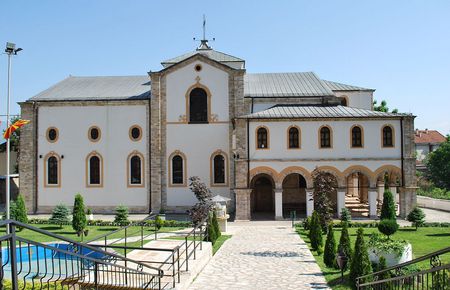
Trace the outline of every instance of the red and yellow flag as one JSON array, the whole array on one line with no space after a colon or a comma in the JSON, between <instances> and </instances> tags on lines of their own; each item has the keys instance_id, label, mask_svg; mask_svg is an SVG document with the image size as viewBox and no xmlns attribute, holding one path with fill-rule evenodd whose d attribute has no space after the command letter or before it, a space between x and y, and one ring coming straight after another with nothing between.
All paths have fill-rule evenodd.
<instances>
[{"instance_id":1,"label":"red and yellow flag","mask_svg":"<svg viewBox=\"0 0 450 290\"><path fill-rule=\"evenodd\" d=\"M27 120L19 120L14 123L15 124L10 125L10 127L5 130L4 135L3 135L5 139L9 139L12 133L21 127L29 123L31 121Z\"/></svg>"}]
</instances>

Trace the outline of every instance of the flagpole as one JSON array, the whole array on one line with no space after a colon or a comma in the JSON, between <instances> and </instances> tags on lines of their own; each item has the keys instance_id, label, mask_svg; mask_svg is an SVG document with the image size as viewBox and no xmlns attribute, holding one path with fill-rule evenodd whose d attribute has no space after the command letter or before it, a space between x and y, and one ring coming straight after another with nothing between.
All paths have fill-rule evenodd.
<instances>
[{"instance_id":1,"label":"flagpole","mask_svg":"<svg viewBox=\"0 0 450 290\"><path fill-rule=\"evenodd\" d=\"M10 139L9 137L6 141L6 206L6 219L10 219ZM7 95L7 112L6 117L7 119L6 124L6 128L8 129L10 125L10 95L11 87L10 89L11 83L11 65L12 53L8 53L8 72Z\"/></svg>"}]
</instances>

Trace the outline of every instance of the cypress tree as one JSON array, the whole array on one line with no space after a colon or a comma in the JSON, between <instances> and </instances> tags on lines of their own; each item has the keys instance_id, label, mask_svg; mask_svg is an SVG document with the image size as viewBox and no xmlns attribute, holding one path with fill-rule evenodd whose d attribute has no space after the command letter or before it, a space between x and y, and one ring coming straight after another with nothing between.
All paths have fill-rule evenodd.
<instances>
[{"instance_id":1,"label":"cypress tree","mask_svg":"<svg viewBox=\"0 0 450 290\"><path fill-rule=\"evenodd\" d=\"M72 228L78 233L82 233L86 227L87 225L84 202L83 197L79 194L78 193L75 197L73 211Z\"/></svg>"},{"instance_id":2,"label":"cypress tree","mask_svg":"<svg viewBox=\"0 0 450 290\"><path fill-rule=\"evenodd\" d=\"M209 241L213 244L215 243L217 238L217 234L215 230L215 228L213 224L211 215L210 215L208 223L208 229L207 227L208 233L208 237Z\"/></svg>"},{"instance_id":3,"label":"cypress tree","mask_svg":"<svg viewBox=\"0 0 450 290\"><path fill-rule=\"evenodd\" d=\"M23 223L27 223L28 222L27 211L24 199L22 195L20 194L19 194L15 203L15 207L16 206L14 215L15 215L14 219L18 221ZM22 227L18 227L19 230L22 230Z\"/></svg>"},{"instance_id":4,"label":"cypress tree","mask_svg":"<svg viewBox=\"0 0 450 290\"><path fill-rule=\"evenodd\" d=\"M325 246L323 259L326 266L330 268L336 268L337 265L336 260L336 242L334 236L333 225L331 222L328 226L328 231Z\"/></svg>"},{"instance_id":5,"label":"cypress tree","mask_svg":"<svg viewBox=\"0 0 450 290\"><path fill-rule=\"evenodd\" d=\"M318 251L319 247L323 247L322 229L319 215L317 211L314 211L312 215L312 216L309 235L310 240L312 249Z\"/></svg>"},{"instance_id":6,"label":"cypress tree","mask_svg":"<svg viewBox=\"0 0 450 290\"><path fill-rule=\"evenodd\" d=\"M50 217L49 222L55 224L60 225L60 228L62 228L64 224L68 224L70 221L70 220L69 216L70 212L67 206L63 205L64 204L59 204L54 208L52 212L52 216Z\"/></svg>"},{"instance_id":7,"label":"cypress tree","mask_svg":"<svg viewBox=\"0 0 450 290\"><path fill-rule=\"evenodd\" d=\"M348 231L348 223L344 222L343 225L342 229L339 243L337 252L345 254L345 255L348 259L348 261L345 269L348 269L351 262L352 256L352 251L350 239Z\"/></svg>"},{"instance_id":8,"label":"cypress tree","mask_svg":"<svg viewBox=\"0 0 450 290\"><path fill-rule=\"evenodd\" d=\"M128 209L126 206L120 205L116 207L115 212L116 210L114 222L120 225L126 225L130 223L128 217L129 214Z\"/></svg>"},{"instance_id":9,"label":"cypress tree","mask_svg":"<svg viewBox=\"0 0 450 290\"><path fill-rule=\"evenodd\" d=\"M372 273L372 268L371 263L369 259L368 252L366 244L364 240L364 232L362 228L358 228L357 233L357 238L355 243L354 252L351 263L350 268L350 272L349 276L351 285L353 289L356 289L356 278L365 275Z\"/></svg>"},{"instance_id":10,"label":"cypress tree","mask_svg":"<svg viewBox=\"0 0 450 290\"><path fill-rule=\"evenodd\" d=\"M425 222L425 215L423 211L420 208L416 207L408 214L407 219L408 221L412 222L413 226L415 226L417 232L418 227L423 225Z\"/></svg>"},{"instance_id":11,"label":"cypress tree","mask_svg":"<svg viewBox=\"0 0 450 290\"><path fill-rule=\"evenodd\" d=\"M394 199L392 192L388 190L387 189L384 193L383 198L383 203L382 205L380 218L381 220L386 219L392 220L392 219L396 220L396 211Z\"/></svg>"},{"instance_id":12,"label":"cypress tree","mask_svg":"<svg viewBox=\"0 0 450 290\"><path fill-rule=\"evenodd\" d=\"M221 236L221 232L219 224L217 218L216 212L217 211L213 210L213 216L212 221L216 235L216 238L219 238Z\"/></svg>"}]
</instances>

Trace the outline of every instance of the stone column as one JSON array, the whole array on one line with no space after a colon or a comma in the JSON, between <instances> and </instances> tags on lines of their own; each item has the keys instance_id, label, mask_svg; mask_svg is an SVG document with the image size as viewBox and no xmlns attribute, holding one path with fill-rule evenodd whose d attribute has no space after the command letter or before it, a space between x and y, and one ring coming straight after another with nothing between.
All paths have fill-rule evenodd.
<instances>
[{"instance_id":1,"label":"stone column","mask_svg":"<svg viewBox=\"0 0 450 290\"><path fill-rule=\"evenodd\" d=\"M247 188L243 189L235 189L236 199L236 215L235 220L238 221L249 221L251 218L251 201L250 197L252 189L248 189Z\"/></svg>"},{"instance_id":2,"label":"stone column","mask_svg":"<svg viewBox=\"0 0 450 290\"><path fill-rule=\"evenodd\" d=\"M378 196L377 199L381 201L383 200L384 192L385 189L384 184L383 182L378 182L377 185L378 192Z\"/></svg>"},{"instance_id":3,"label":"stone column","mask_svg":"<svg viewBox=\"0 0 450 290\"><path fill-rule=\"evenodd\" d=\"M341 216L341 212L342 208L345 208L345 196L346 192L343 190L339 190L337 193L337 216L339 217Z\"/></svg>"},{"instance_id":4,"label":"stone column","mask_svg":"<svg viewBox=\"0 0 450 290\"><path fill-rule=\"evenodd\" d=\"M275 189L275 219L278 220L282 220L283 218L283 191L284 190L276 188L278 189Z\"/></svg>"},{"instance_id":5,"label":"stone column","mask_svg":"<svg viewBox=\"0 0 450 290\"><path fill-rule=\"evenodd\" d=\"M377 203L378 189L376 188L370 188L368 194L369 212L369 217L372 218L376 218L377 216Z\"/></svg>"},{"instance_id":6,"label":"stone column","mask_svg":"<svg viewBox=\"0 0 450 290\"><path fill-rule=\"evenodd\" d=\"M312 216L312 214L314 210L314 204L313 193L313 189L307 189L306 192L306 209L307 215L308 217Z\"/></svg>"}]
</instances>

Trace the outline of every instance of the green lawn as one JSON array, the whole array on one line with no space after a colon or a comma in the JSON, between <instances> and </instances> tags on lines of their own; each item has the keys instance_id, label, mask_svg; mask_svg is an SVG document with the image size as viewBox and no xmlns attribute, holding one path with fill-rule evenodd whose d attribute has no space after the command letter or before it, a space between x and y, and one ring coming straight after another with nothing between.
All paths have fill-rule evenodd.
<instances>
[{"instance_id":1,"label":"green lawn","mask_svg":"<svg viewBox=\"0 0 450 290\"><path fill-rule=\"evenodd\" d=\"M419 228L417 232L412 228L405 227L407 228L400 228L398 232L391 237L394 239L404 239L411 243L413 251L414 258L416 258L450 246L450 228L429 227L425 228ZM312 252L322 271L330 287L340 290L343 289L350 289L349 285L344 285L340 284L340 272L339 270L327 268L323 262L323 256L318 256L316 252ZM297 231L305 242L309 243L309 239L307 236L307 232L301 227L297 227ZM357 228L349 228L349 233L353 248L356 238L356 232ZM364 232L367 239L370 234L379 231L375 228L365 228ZM340 227L334 230L336 242L338 245L341 232ZM450 263L450 254L446 254L440 258L443 263ZM423 261L418 265L420 268L425 267L429 267L429 261ZM323 238L324 244L326 239L326 235Z\"/></svg>"},{"instance_id":2,"label":"green lawn","mask_svg":"<svg viewBox=\"0 0 450 290\"><path fill-rule=\"evenodd\" d=\"M72 239L76 241L81 241L83 237L78 237L76 233L70 225L66 225L61 228L57 225L31 225L33 226L50 232L56 234ZM111 232L120 228L121 227L115 226L88 226L87 228L89 232L88 236L83 238L85 240L89 240L98 236ZM17 234L24 238L35 241L42 242L49 242L57 240L52 237L44 235L34 231L28 229L24 229ZM127 229L127 236L141 236L141 227L137 226L135 227L133 226ZM163 227L157 232L170 232L178 230L183 229L182 227ZM125 233L123 230L108 237L108 239L119 238L123 238ZM149 235L154 233L154 227L144 227L144 236ZM0 228L0 235L5 234L5 228Z\"/></svg>"}]
</instances>

